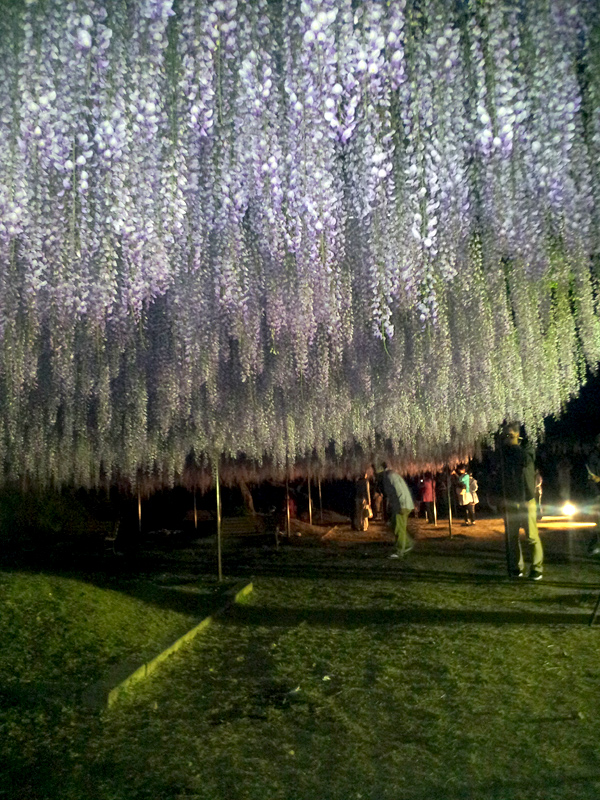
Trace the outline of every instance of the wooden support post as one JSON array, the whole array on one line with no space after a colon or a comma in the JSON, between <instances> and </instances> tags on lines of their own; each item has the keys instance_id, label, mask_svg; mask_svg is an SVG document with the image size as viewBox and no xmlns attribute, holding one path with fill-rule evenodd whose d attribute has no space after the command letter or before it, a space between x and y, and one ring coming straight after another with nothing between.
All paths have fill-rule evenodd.
<instances>
[{"instance_id":1,"label":"wooden support post","mask_svg":"<svg viewBox=\"0 0 600 800\"><path fill-rule=\"evenodd\" d=\"M289 502L289 482L286 474L286 533L289 539L291 532L290 517Z\"/></svg>"},{"instance_id":2,"label":"wooden support post","mask_svg":"<svg viewBox=\"0 0 600 800\"><path fill-rule=\"evenodd\" d=\"M321 483L321 479L319 475L318 480L318 491L319 495L320 515L320 519L321 525L323 522L323 507L322 502Z\"/></svg>"},{"instance_id":3,"label":"wooden support post","mask_svg":"<svg viewBox=\"0 0 600 800\"><path fill-rule=\"evenodd\" d=\"M198 525L197 507L196 496L196 490L194 487L193 496L193 502L194 520L194 524L195 530L197 533Z\"/></svg>"},{"instance_id":4,"label":"wooden support post","mask_svg":"<svg viewBox=\"0 0 600 800\"><path fill-rule=\"evenodd\" d=\"M138 531L140 535L142 531L142 527L141 504L141 490L139 486L138 487Z\"/></svg>"},{"instance_id":5,"label":"wooden support post","mask_svg":"<svg viewBox=\"0 0 600 800\"><path fill-rule=\"evenodd\" d=\"M214 473L215 477L216 493L217 521L217 554L218 576L219 583L223 580L222 565L222 551L221 532L222 524L221 501L220 486L218 464L218 457L215 461L215 468Z\"/></svg>"},{"instance_id":6,"label":"wooden support post","mask_svg":"<svg viewBox=\"0 0 600 800\"><path fill-rule=\"evenodd\" d=\"M308 490L309 518L309 522L312 526L312 509L311 486L311 482L310 475L309 473L308 480Z\"/></svg>"},{"instance_id":7,"label":"wooden support post","mask_svg":"<svg viewBox=\"0 0 600 800\"><path fill-rule=\"evenodd\" d=\"M508 573L510 576L511 570L511 562L509 556L509 544L508 533L509 529L508 520L508 506L506 496L505 476L504 465L504 441L501 441L499 448L501 471L502 499L503 511L503 519L505 531L505 547ZM595 612L592 618L592 624L595 617Z\"/></svg>"},{"instance_id":8,"label":"wooden support post","mask_svg":"<svg viewBox=\"0 0 600 800\"><path fill-rule=\"evenodd\" d=\"M448 465L447 474L447 485L448 507L448 522L449 538L452 539L452 516L451 479L450 468Z\"/></svg>"},{"instance_id":9,"label":"wooden support post","mask_svg":"<svg viewBox=\"0 0 600 800\"><path fill-rule=\"evenodd\" d=\"M437 489L435 477L432 474L433 503L434 523L434 527L437 527L437 512L436 491L436 487Z\"/></svg>"}]
</instances>

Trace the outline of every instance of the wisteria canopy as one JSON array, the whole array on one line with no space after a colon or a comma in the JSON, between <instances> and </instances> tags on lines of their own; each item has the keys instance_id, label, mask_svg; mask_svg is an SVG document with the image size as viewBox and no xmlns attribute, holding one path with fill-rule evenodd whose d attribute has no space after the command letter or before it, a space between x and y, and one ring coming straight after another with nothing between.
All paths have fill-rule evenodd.
<instances>
[{"instance_id":1,"label":"wisteria canopy","mask_svg":"<svg viewBox=\"0 0 600 800\"><path fill-rule=\"evenodd\" d=\"M600 213L600 3L587 0L156 0L0 0L0 453L3 476L93 485L105 477L156 474L173 481L191 464L209 469L220 456L276 470L387 451L407 470L467 453L506 418L519 418L535 433L545 416L559 413L600 358L599 291Z\"/></svg>"}]
</instances>

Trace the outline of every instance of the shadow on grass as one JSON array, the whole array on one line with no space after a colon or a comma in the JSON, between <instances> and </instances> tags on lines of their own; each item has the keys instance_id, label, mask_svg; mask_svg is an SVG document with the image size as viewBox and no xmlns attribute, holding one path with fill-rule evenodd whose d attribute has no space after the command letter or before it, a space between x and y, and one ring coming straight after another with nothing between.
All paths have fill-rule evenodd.
<instances>
[{"instance_id":1,"label":"shadow on grass","mask_svg":"<svg viewBox=\"0 0 600 800\"><path fill-rule=\"evenodd\" d=\"M200 594L185 590L185 587L165 586L157 585L150 581L140 580L130 581L107 587L148 604L153 605L162 609L176 612L196 618L203 618L217 610L223 603L227 591L231 588L235 581L231 580L208 587L209 591Z\"/></svg>"},{"instance_id":2,"label":"shadow on grass","mask_svg":"<svg viewBox=\"0 0 600 800\"><path fill-rule=\"evenodd\" d=\"M460 623L498 625L588 625L590 617L590 612L545 613L521 610L509 611L487 611L471 609L415 608L381 609L346 609L340 608L318 609L296 609L284 607L258 607L237 605L231 608L221 619L223 624L230 624L267 627L295 627L303 623L314 626L346 628L350 629L368 626L394 626L408 624L419 624L423 625L440 624L450 625Z\"/></svg>"},{"instance_id":3,"label":"shadow on grass","mask_svg":"<svg viewBox=\"0 0 600 800\"><path fill-rule=\"evenodd\" d=\"M180 577L174 575L161 581L143 574L137 574L128 568L117 571L113 569L104 570L98 569L90 570L27 567L21 566L12 568L3 568L7 574L13 571L35 575L42 575L79 581L92 585L100 589L120 593L161 609L180 613L194 618L202 618L213 612L222 605L226 593L237 581L231 578L219 583L214 579L190 573Z\"/></svg>"},{"instance_id":4,"label":"shadow on grass","mask_svg":"<svg viewBox=\"0 0 600 800\"><path fill-rule=\"evenodd\" d=\"M547 605L551 604L560 606L576 608L586 605L591 608L595 606L599 598L600 592L600 588L595 591L583 591L576 593L571 592L564 594L558 594L551 597L545 597L541 596L529 598L529 602L541 605Z\"/></svg>"},{"instance_id":5,"label":"shadow on grass","mask_svg":"<svg viewBox=\"0 0 600 800\"><path fill-rule=\"evenodd\" d=\"M128 559L108 559L96 561L89 569L50 567L12 567L18 571L59 576L83 581L101 588L119 592L159 608L201 618L214 612L222 603L226 591L239 580L257 577L320 581L352 581L387 582L403 584L422 583L455 586L490 586L511 588L520 593L537 589L539 585L526 581L515 581L507 578L504 553L474 550L468 556L455 554L446 558L446 553L433 551L416 552L405 559L387 560L389 547L378 545L355 552L349 557L342 551L312 550L318 558L299 562L287 558L295 556L295 548L268 549L242 548L225 555L224 564L225 582L218 583L215 576L207 571L207 553L200 553L196 562L177 563L141 557L136 563ZM586 599L600 590L600 583L571 579L557 579L545 574L543 587L587 591ZM563 561L563 556L548 559L550 563ZM193 591L193 583L197 581L198 591ZM536 595L527 594L528 600Z\"/></svg>"},{"instance_id":6,"label":"shadow on grass","mask_svg":"<svg viewBox=\"0 0 600 800\"><path fill-rule=\"evenodd\" d=\"M282 578L292 580L332 581L385 583L426 583L430 585L503 587L517 598L528 602L551 603L574 607L587 603L594 606L600 590L596 584L587 584L574 581L545 581L542 585L524 580L510 580L504 573L487 575L436 570L425 570L392 561L380 570L362 570L355 567L325 566L317 569L297 567L256 570L233 570L222 583L205 582L206 578L198 576L198 584L205 593L193 593L193 576L189 575L177 585L163 585L147 579L134 579L106 581L104 574L90 575L83 579L97 586L119 592L159 608L184 614L197 619L204 618L223 606L228 591L236 584L255 576ZM430 622L480 622L494 624L581 624L588 621L592 609L581 609L581 614L565 613L531 613L512 611L484 612L465 610L427 609L390 610L389 624L412 622L426 624ZM539 595L538 590L551 587L555 589L577 591L576 595L546 598ZM385 620L377 619L378 610L365 609L362 613L366 615L364 621L355 624L383 624ZM332 614L352 614L352 611L322 609L324 624L332 624ZM261 609L242 607L246 610L259 612ZM371 613L375 619L368 620Z\"/></svg>"},{"instance_id":7,"label":"shadow on grass","mask_svg":"<svg viewBox=\"0 0 600 800\"><path fill-rule=\"evenodd\" d=\"M535 585L526 580L516 581L508 578L504 565L492 562L478 562L472 571L457 571L423 568L411 561L410 557L405 561L384 562L379 566L368 565L320 564L301 565L289 563L267 564L231 564L225 563L224 568L227 575L241 577L247 576L315 580L366 581L380 581L406 583L413 582L471 585L478 586L486 585L530 587ZM600 577L598 582L580 582L576 580L545 579L543 585L562 588L595 590L600 587ZM474 569L489 571L485 573Z\"/></svg>"},{"instance_id":8,"label":"shadow on grass","mask_svg":"<svg viewBox=\"0 0 600 800\"><path fill-rule=\"evenodd\" d=\"M577 797L577 800L596 800L600 795L600 774L589 775L554 777L544 777L536 781L532 780L494 781L490 783L466 786L450 790L445 786L430 788L425 792L412 792L404 796L406 800L454 800L523 800L539 800ZM366 799L371 800L371 796L363 795Z\"/></svg>"}]
</instances>

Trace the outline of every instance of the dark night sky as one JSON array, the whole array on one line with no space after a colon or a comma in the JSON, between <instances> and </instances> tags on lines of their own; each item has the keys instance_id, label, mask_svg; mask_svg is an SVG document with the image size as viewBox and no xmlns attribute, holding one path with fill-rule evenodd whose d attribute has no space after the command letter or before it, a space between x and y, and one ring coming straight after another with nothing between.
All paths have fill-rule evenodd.
<instances>
[{"instance_id":1,"label":"dark night sky","mask_svg":"<svg viewBox=\"0 0 600 800\"><path fill-rule=\"evenodd\" d=\"M594 375L588 374L587 380L581 389L579 396L568 403L564 413L559 418L549 418L545 420L546 438L537 449L537 462L544 480L545 492L553 496L558 496L562 493L559 485L558 466L561 461L570 463L571 491L572 499L579 500L591 497L585 464L587 456L592 448L596 435L600 433L600 374Z\"/></svg>"},{"instance_id":2,"label":"dark night sky","mask_svg":"<svg viewBox=\"0 0 600 800\"><path fill-rule=\"evenodd\" d=\"M569 402L563 415L558 419L550 418L546 419L546 441L548 446L561 441L588 446L596 435L600 432L600 372L594 376L590 374L578 397Z\"/></svg>"},{"instance_id":3,"label":"dark night sky","mask_svg":"<svg viewBox=\"0 0 600 800\"><path fill-rule=\"evenodd\" d=\"M592 497L585 467L587 457L593 446L595 437L600 433L600 374L593 375L589 372L586 382L582 387L578 396L568 403L563 414L556 418L549 417L545 421L545 439L537 445L536 462L544 480L544 494L546 498L557 499L566 492L560 487L558 466L561 462L570 466L570 494L572 499L578 502L588 500ZM483 495L487 491L493 494L495 477L494 466L496 457L494 451L485 448L481 462L473 464L474 472L479 480Z\"/></svg>"}]
</instances>

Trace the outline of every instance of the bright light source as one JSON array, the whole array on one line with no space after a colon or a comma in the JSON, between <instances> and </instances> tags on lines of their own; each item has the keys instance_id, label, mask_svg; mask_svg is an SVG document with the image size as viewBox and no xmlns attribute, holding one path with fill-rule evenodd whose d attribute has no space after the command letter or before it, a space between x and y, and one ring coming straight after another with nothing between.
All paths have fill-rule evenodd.
<instances>
[{"instance_id":1,"label":"bright light source","mask_svg":"<svg viewBox=\"0 0 600 800\"><path fill-rule=\"evenodd\" d=\"M562 508L562 513L567 516L572 516L577 512L577 508L572 504L570 503L566 503Z\"/></svg>"}]
</instances>

